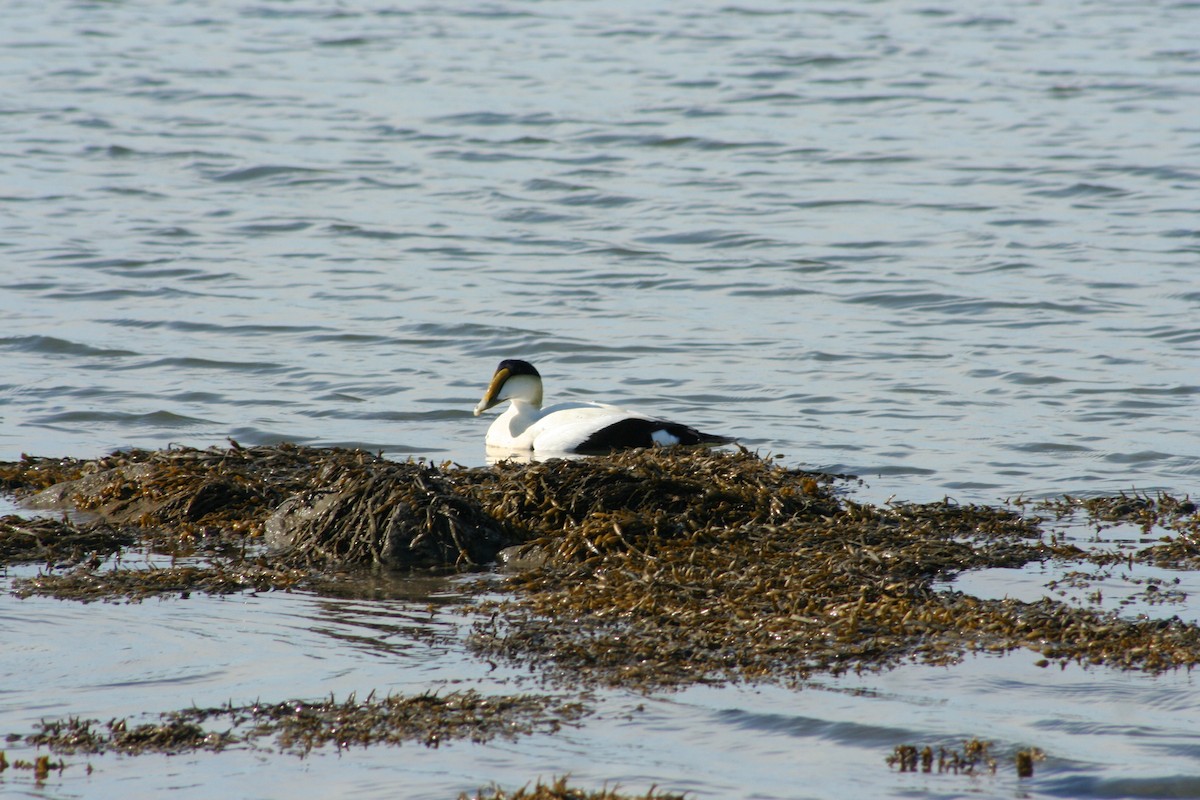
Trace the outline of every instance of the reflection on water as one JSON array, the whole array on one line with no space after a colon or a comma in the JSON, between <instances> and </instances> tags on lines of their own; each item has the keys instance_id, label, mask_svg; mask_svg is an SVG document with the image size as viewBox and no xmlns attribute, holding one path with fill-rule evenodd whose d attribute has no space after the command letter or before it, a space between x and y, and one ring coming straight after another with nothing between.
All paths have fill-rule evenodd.
<instances>
[{"instance_id":1,"label":"reflection on water","mask_svg":"<svg viewBox=\"0 0 1200 800\"><path fill-rule=\"evenodd\" d=\"M366 654L387 658L402 656L415 649L423 659L434 647L446 651L460 644L453 605L462 602L462 595L449 592L448 579L422 578L415 580L405 579L403 588L397 593L394 589L385 593L373 586L370 594L363 594L357 586L352 591L355 599L316 598L305 614L309 632L333 639L332 645L354 648Z\"/></svg>"},{"instance_id":2,"label":"reflection on water","mask_svg":"<svg viewBox=\"0 0 1200 800\"><path fill-rule=\"evenodd\" d=\"M492 445L485 445L485 460L488 465L494 465L504 461L511 461L517 463L527 463L542 462L557 459L579 459L588 457L579 454L566 451L540 450L535 453L531 450L506 448Z\"/></svg>"}]
</instances>

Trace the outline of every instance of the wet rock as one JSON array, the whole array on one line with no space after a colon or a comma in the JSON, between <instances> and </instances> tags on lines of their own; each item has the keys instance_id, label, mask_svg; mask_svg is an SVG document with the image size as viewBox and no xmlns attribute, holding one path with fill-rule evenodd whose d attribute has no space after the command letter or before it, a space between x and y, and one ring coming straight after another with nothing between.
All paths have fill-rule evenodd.
<instances>
[{"instance_id":1,"label":"wet rock","mask_svg":"<svg viewBox=\"0 0 1200 800\"><path fill-rule=\"evenodd\" d=\"M110 521L117 522L135 521L155 510L156 504L133 489L154 475L156 468L151 464L130 464L125 466L101 470L75 479L57 483L23 499L23 504L31 509L48 510L70 510L85 508Z\"/></svg>"},{"instance_id":2,"label":"wet rock","mask_svg":"<svg viewBox=\"0 0 1200 800\"><path fill-rule=\"evenodd\" d=\"M533 544L515 545L504 548L497 553L497 564L506 571L517 571L537 569L546 565L553 558L553 554L548 548Z\"/></svg>"}]
</instances>

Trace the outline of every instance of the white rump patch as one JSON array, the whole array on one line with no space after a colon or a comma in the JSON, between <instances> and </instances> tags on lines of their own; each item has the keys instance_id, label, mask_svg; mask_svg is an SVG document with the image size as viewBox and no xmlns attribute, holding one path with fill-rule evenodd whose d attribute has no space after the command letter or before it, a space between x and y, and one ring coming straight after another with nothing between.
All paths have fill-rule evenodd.
<instances>
[{"instance_id":1,"label":"white rump patch","mask_svg":"<svg viewBox=\"0 0 1200 800\"><path fill-rule=\"evenodd\" d=\"M652 441L657 445L662 446L668 446L675 445L680 443L680 439L667 431L659 429L652 432L651 437Z\"/></svg>"}]
</instances>

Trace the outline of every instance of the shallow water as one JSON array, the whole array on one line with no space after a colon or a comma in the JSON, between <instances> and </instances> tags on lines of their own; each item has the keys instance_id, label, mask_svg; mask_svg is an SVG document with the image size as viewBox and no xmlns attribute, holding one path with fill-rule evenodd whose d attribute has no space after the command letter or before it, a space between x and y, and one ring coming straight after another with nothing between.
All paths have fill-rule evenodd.
<instances>
[{"instance_id":1,"label":"shallow water","mask_svg":"<svg viewBox=\"0 0 1200 800\"><path fill-rule=\"evenodd\" d=\"M731 435L794 464L863 475L866 497L994 502L1003 497L1138 489L1193 493L1200 474L1200 325L1196 6L1188 3L1014 3L984 11L927 3L564 3L396 3L12 4L0 35L0 353L0 460L30 454L92 456L120 447L299 441L482 464L486 419L470 415L498 359L524 356L540 366L550 399L606 399ZM1022 790L1054 796L1196 793L1190 679L1069 670L1053 679L1017 655L935 672L913 668L861 679L869 693L700 690L649 700L643 721L604 717L564 736L502 745L374 751L302 762L238 755L102 761L88 779L70 771L48 793L102 795L131 779L144 789L327 792L336 786L383 797L400 782L417 796L446 797L486 782L560 773L725 796L1006 794L1018 791L1004 779L970 784L889 775L881 758L905 737L985 735L1050 751L1047 774ZM50 713L119 714L199 702L421 686L450 678L491 681L453 645L407 645L407 632L360 638L367 619L386 614L405 632L416 603L371 605L274 596L114 606L0 599L3 674L44 673L44 690L1 694L0 733ZM913 721L872 734L876 719L892 713ZM86 639L126 654L104 661ZM778 705L785 721L763 722L763 708ZM461 625L447 610L426 628ZM1051 724L1078 712L1083 728Z\"/></svg>"}]
</instances>

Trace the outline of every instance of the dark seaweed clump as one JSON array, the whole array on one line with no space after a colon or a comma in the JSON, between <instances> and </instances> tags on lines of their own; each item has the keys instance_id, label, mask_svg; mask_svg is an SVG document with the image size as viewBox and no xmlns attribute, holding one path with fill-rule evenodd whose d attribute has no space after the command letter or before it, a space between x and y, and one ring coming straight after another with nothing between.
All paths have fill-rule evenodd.
<instances>
[{"instance_id":1,"label":"dark seaweed clump","mask_svg":"<svg viewBox=\"0 0 1200 800\"><path fill-rule=\"evenodd\" d=\"M392 567L477 566L494 560L499 550L512 542L499 523L464 496L456 474L444 472L426 463L375 462L342 466L322 472L320 487L293 496L266 520L269 543L288 550L290 561L321 565L376 564Z\"/></svg>"},{"instance_id":2,"label":"dark seaweed clump","mask_svg":"<svg viewBox=\"0 0 1200 800\"><path fill-rule=\"evenodd\" d=\"M539 779L533 787L526 786L512 792L506 791L498 787L481 790L472 795L461 794L458 800L683 800L685 795L658 792L653 786L646 794L631 795L609 788L593 791L582 790L571 787L566 778L560 778L550 783L544 783Z\"/></svg>"},{"instance_id":3,"label":"dark seaweed clump","mask_svg":"<svg viewBox=\"0 0 1200 800\"><path fill-rule=\"evenodd\" d=\"M20 462L0 464L0 486L24 495L39 492L27 498L35 507L63 507L91 511L111 523L168 528L181 550L189 544L201 544L205 536L261 535L268 515L285 500L303 491L328 484L338 472L393 464L381 457L358 450L307 448L284 444L272 447L243 447L232 441L230 448L146 450L121 451L93 461L43 459L26 456Z\"/></svg>"}]
</instances>

